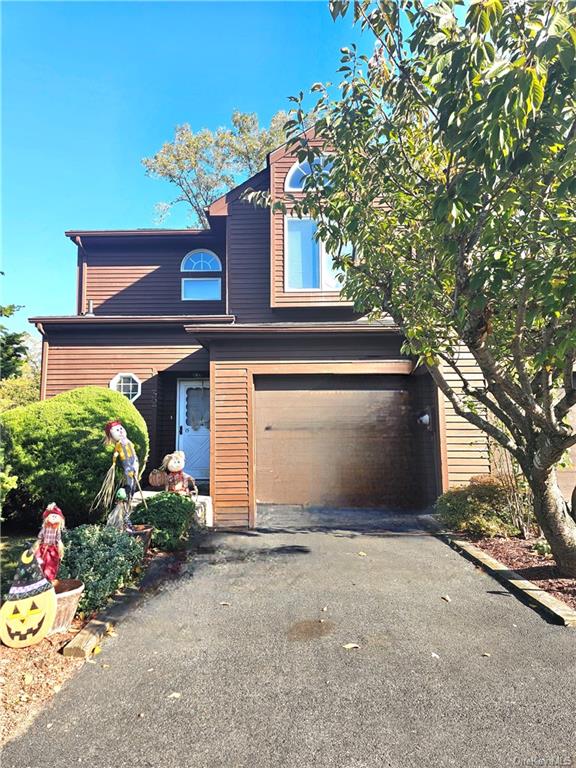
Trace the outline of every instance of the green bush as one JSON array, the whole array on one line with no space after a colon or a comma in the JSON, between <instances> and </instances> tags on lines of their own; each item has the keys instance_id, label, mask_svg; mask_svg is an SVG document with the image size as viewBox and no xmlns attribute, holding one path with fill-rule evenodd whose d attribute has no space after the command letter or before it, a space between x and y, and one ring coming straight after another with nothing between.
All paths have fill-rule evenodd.
<instances>
[{"instance_id":1,"label":"green bush","mask_svg":"<svg viewBox=\"0 0 576 768\"><path fill-rule=\"evenodd\" d=\"M85 588L79 606L80 611L91 613L104 607L110 598L117 590L130 582L133 570L143 557L143 548L141 542L136 538L112 528L93 525L82 525L71 531L64 532L63 538L65 553L57 576L62 579L79 579L84 582Z\"/></svg>"},{"instance_id":2,"label":"green bush","mask_svg":"<svg viewBox=\"0 0 576 768\"><path fill-rule=\"evenodd\" d=\"M540 539L533 543L531 548L532 550L542 556L552 556L552 551L550 545L546 539Z\"/></svg>"},{"instance_id":3,"label":"green bush","mask_svg":"<svg viewBox=\"0 0 576 768\"><path fill-rule=\"evenodd\" d=\"M452 489L440 496L436 502L435 509L441 520L450 530L464 532L477 537L489 537L517 535L521 532L513 523L507 497L501 482L497 478L488 476L472 478L468 485Z\"/></svg>"},{"instance_id":4,"label":"green bush","mask_svg":"<svg viewBox=\"0 0 576 768\"><path fill-rule=\"evenodd\" d=\"M120 420L126 428L129 438L135 445L142 470L147 458L149 443L146 424L134 405L124 396L107 388L90 386L68 391L47 400L6 411L1 417L6 444L6 460L18 478L18 486L6 497L5 512L7 518L16 518L28 524L38 521L40 511L53 500L63 510L68 526L95 520L101 513L97 511L90 514L90 507L111 464L113 447L103 445L105 423L112 419Z\"/></svg>"},{"instance_id":5,"label":"green bush","mask_svg":"<svg viewBox=\"0 0 576 768\"><path fill-rule=\"evenodd\" d=\"M147 499L148 510L140 503L131 516L131 521L135 524L147 524L153 526L152 545L162 550L174 550L183 546L190 528L195 522L195 503L190 499L172 492L163 492Z\"/></svg>"}]
</instances>

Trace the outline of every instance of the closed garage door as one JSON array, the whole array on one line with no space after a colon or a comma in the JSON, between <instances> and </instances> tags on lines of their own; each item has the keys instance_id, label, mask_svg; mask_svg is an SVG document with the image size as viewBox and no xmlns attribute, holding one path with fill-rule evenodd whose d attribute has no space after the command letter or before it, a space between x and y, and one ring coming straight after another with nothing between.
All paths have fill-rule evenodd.
<instances>
[{"instance_id":1,"label":"closed garage door","mask_svg":"<svg viewBox=\"0 0 576 768\"><path fill-rule=\"evenodd\" d=\"M388 375L278 375L255 377L256 499L261 503L348 507L419 508L430 502L431 492L429 479L434 447L430 434L416 424L415 402L421 403L421 394L414 395L414 378Z\"/></svg>"}]
</instances>

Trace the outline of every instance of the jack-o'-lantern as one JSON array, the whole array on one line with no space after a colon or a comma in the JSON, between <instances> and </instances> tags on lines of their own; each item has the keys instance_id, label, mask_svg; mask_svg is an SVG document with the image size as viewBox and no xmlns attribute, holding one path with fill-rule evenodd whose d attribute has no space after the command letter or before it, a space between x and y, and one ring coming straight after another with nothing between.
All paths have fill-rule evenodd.
<instances>
[{"instance_id":1,"label":"jack-o'-lantern","mask_svg":"<svg viewBox=\"0 0 576 768\"><path fill-rule=\"evenodd\" d=\"M53 586L43 575L32 550L26 550L22 555L15 577L6 600L0 609L0 638L5 645L15 648L21 648L33 645L41 641L52 628L56 612L56 595Z\"/></svg>"}]
</instances>

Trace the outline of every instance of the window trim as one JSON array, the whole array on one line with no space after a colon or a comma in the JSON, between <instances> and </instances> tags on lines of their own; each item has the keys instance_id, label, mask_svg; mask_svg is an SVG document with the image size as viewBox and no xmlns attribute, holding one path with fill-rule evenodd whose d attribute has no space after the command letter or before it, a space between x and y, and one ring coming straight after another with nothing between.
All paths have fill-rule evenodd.
<instances>
[{"instance_id":1,"label":"window trim","mask_svg":"<svg viewBox=\"0 0 576 768\"><path fill-rule=\"evenodd\" d=\"M129 402L133 403L140 397L142 389L142 383L139 377L132 372L122 371L116 374L109 382L109 388L113 391L115 391L124 396L129 400ZM122 377L130 377L136 382L137 386L137 393L132 399L117 389L117 385Z\"/></svg>"},{"instance_id":2,"label":"window trim","mask_svg":"<svg viewBox=\"0 0 576 768\"><path fill-rule=\"evenodd\" d=\"M319 269L319 278L320 286L317 288L295 288L289 287L289 270L288 247L288 220L292 219L306 221L315 221L309 216L301 217L290 214L286 214L283 218L284 234L284 292L291 294L313 293L318 294L337 293L341 293L341 287L334 289L324 287L324 267L326 252L325 246L322 240L317 240L318 247Z\"/></svg>"},{"instance_id":3,"label":"window trim","mask_svg":"<svg viewBox=\"0 0 576 768\"><path fill-rule=\"evenodd\" d=\"M181 301L212 302L222 302L222 279L221 272L217 273L207 273L203 272L201 277L185 277L181 278ZM186 281L193 282L199 282L214 281L218 280L220 292L219 290L220 295L218 299L210 298L211 299L202 298L184 297L184 286ZM215 274L219 276L206 276L205 275Z\"/></svg>"},{"instance_id":4,"label":"window trim","mask_svg":"<svg viewBox=\"0 0 576 768\"><path fill-rule=\"evenodd\" d=\"M180 268L180 272L185 273L192 273L196 272L203 273L222 273L222 262L219 256L211 250L206 248L197 248L190 251L185 254L181 262ZM184 265L190 256L193 256L199 253L206 253L213 257L218 262L218 269L200 270L196 270L186 269Z\"/></svg>"},{"instance_id":5,"label":"window trim","mask_svg":"<svg viewBox=\"0 0 576 768\"><path fill-rule=\"evenodd\" d=\"M308 161L306 160L302 162L296 160L294 164L290 168L286 176L284 186L285 191L302 192L304 188L304 183L302 187L297 187L293 186L292 181L293 176L295 175L298 169L306 163L310 165Z\"/></svg>"}]
</instances>

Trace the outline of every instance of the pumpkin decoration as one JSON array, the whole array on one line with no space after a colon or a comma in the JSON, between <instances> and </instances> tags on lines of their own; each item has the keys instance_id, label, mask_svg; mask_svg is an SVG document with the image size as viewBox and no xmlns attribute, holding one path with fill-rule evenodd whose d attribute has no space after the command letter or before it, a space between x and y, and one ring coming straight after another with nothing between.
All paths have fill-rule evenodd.
<instances>
[{"instance_id":1,"label":"pumpkin decoration","mask_svg":"<svg viewBox=\"0 0 576 768\"><path fill-rule=\"evenodd\" d=\"M43 575L38 562L32 549L27 549L23 553L6 601L0 609L0 638L5 645L15 648L24 648L38 643L49 633L55 619L57 604L56 594L53 586Z\"/></svg>"}]
</instances>

